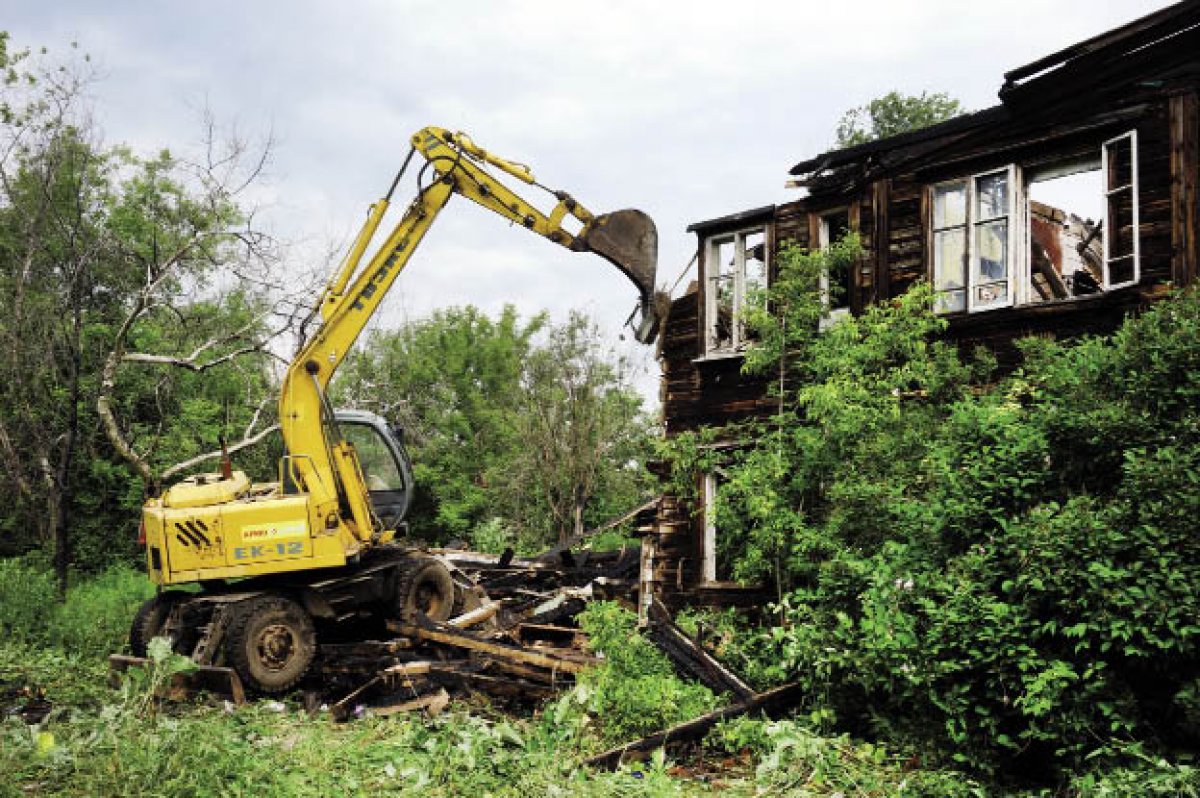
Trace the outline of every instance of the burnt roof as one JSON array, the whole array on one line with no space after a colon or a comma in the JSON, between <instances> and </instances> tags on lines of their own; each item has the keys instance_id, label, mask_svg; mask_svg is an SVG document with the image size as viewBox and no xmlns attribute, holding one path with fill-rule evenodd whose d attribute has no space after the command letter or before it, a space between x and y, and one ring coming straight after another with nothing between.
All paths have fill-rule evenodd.
<instances>
[{"instance_id":1,"label":"burnt roof","mask_svg":"<svg viewBox=\"0 0 1200 798\"><path fill-rule=\"evenodd\" d=\"M1103 107L1104 101L1128 91L1162 90L1183 82L1194 87L1200 80L1200 0L1185 0L1005 73L1005 83L999 93L1001 104L928 127L843 149L829 151L794 165L788 173L802 178L796 182L819 194L844 189L869 175L873 177L964 139L978 140L1000 124L1019 117L1025 123L1036 123L1043 114L1063 119L1074 115L1091 115Z\"/></svg>"}]
</instances>

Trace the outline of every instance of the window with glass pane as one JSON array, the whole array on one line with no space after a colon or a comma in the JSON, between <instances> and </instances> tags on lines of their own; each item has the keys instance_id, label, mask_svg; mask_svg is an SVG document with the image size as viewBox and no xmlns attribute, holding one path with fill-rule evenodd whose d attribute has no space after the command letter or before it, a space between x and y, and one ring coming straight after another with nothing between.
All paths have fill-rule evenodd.
<instances>
[{"instance_id":1,"label":"window with glass pane","mask_svg":"<svg viewBox=\"0 0 1200 798\"><path fill-rule=\"evenodd\" d=\"M973 272L971 276L972 292L971 307L981 307L1007 303L1009 275L1008 217L1009 201L1008 172L1001 172L975 177L974 242Z\"/></svg>"},{"instance_id":2,"label":"window with glass pane","mask_svg":"<svg viewBox=\"0 0 1200 798\"><path fill-rule=\"evenodd\" d=\"M1106 289L1136 283L1139 278L1138 213L1137 200L1136 132L1132 132L1105 143L1103 151L1106 196L1105 273Z\"/></svg>"},{"instance_id":3,"label":"window with glass pane","mask_svg":"<svg viewBox=\"0 0 1200 798\"><path fill-rule=\"evenodd\" d=\"M369 490L404 490L404 481L390 448L380 437L376 429L364 424L344 423L339 425L346 440L353 445L358 456Z\"/></svg>"},{"instance_id":4,"label":"window with glass pane","mask_svg":"<svg viewBox=\"0 0 1200 798\"><path fill-rule=\"evenodd\" d=\"M765 229L759 228L710 238L707 242L704 268L706 275L705 327L706 331L706 352L741 350L748 340L745 323L745 312L748 301L762 302L768 278Z\"/></svg>"},{"instance_id":5,"label":"window with glass pane","mask_svg":"<svg viewBox=\"0 0 1200 798\"><path fill-rule=\"evenodd\" d=\"M767 278L765 254L765 234L762 230L744 234L742 241L745 263L745 281L747 301L763 301L762 291L767 285Z\"/></svg>"},{"instance_id":6,"label":"window with glass pane","mask_svg":"<svg viewBox=\"0 0 1200 798\"><path fill-rule=\"evenodd\" d=\"M934 286L937 297L937 310L944 312L966 310L966 288L967 284L966 259L967 185L964 180L936 186L934 190L933 246Z\"/></svg>"}]
</instances>

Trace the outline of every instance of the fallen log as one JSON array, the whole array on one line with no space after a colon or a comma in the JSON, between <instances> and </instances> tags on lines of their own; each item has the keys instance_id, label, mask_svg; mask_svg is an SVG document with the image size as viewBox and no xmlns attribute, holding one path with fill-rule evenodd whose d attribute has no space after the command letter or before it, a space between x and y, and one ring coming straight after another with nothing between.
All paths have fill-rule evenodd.
<instances>
[{"instance_id":1,"label":"fallen log","mask_svg":"<svg viewBox=\"0 0 1200 798\"><path fill-rule=\"evenodd\" d=\"M802 695L801 684L793 682L756 695L751 699L720 709L601 753L587 760L585 764L598 769L615 769L626 755L644 753L667 746L699 739L719 722L758 711L771 716L792 706Z\"/></svg>"}]
</instances>

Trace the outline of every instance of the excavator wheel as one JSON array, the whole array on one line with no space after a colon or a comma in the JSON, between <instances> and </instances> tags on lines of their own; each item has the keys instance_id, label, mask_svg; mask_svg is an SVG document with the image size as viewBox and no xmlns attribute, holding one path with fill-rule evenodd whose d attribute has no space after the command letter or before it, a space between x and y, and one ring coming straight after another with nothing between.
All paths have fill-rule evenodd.
<instances>
[{"instance_id":1,"label":"excavator wheel","mask_svg":"<svg viewBox=\"0 0 1200 798\"><path fill-rule=\"evenodd\" d=\"M160 635L171 611L181 596L176 593L167 592L156 595L142 604L132 622L129 635L130 652L137 657L148 657L148 645L150 640Z\"/></svg>"},{"instance_id":2,"label":"excavator wheel","mask_svg":"<svg viewBox=\"0 0 1200 798\"><path fill-rule=\"evenodd\" d=\"M307 671L316 654L316 641L313 623L308 613L296 602L279 595L264 595L244 600L233 607L233 614L225 639L225 651L228 663L233 667L245 686L258 693L273 694L284 692L298 683Z\"/></svg>"},{"instance_id":3,"label":"excavator wheel","mask_svg":"<svg viewBox=\"0 0 1200 798\"><path fill-rule=\"evenodd\" d=\"M402 623L410 624L416 621L419 612L432 621L440 623L452 617L455 604L455 586L449 569L439 560L429 557L409 557L401 564L394 593L396 615Z\"/></svg>"}]
</instances>

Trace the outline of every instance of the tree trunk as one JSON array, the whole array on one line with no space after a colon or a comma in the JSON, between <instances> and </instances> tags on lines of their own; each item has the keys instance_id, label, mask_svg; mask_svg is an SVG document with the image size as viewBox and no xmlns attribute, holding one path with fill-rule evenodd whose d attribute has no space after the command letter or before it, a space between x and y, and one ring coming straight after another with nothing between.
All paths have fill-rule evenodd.
<instances>
[{"instance_id":1,"label":"tree trunk","mask_svg":"<svg viewBox=\"0 0 1200 798\"><path fill-rule=\"evenodd\" d=\"M586 498L583 486L577 485L574 490L573 499L573 509L572 513L573 521L573 527L572 536L581 536L584 531L583 513L586 502Z\"/></svg>"}]
</instances>

